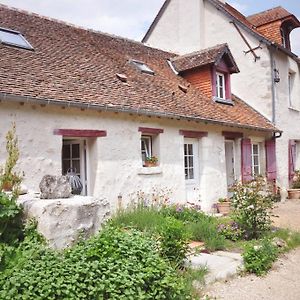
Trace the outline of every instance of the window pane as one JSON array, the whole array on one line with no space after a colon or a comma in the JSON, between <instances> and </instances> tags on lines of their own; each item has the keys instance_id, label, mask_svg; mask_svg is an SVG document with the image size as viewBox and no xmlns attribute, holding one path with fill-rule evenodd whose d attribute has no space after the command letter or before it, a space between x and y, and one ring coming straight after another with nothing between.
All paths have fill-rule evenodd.
<instances>
[{"instance_id":1,"label":"window pane","mask_svg":"<svg viewBox=\"0 0 300 300\"><path fill-rule=\"evenodd\" d=\"M80 150L80 145L78 144L72 144L72 158L80 158L80 152L79 148Z\"/></svg>"},{"instance_id":2,"label":"window pane","mask_svg":"<svg viewBox=\"0 0 300 300\"><path fill-rule=\"evenodd\" d=\"M185 168L189 167L188 166L188 159L185 155L184 160Z\"/></svg>"},{"instance_id":3,"label":"window pane","mask_svg":"<svg viewBox=\"0 0 300 300\"><path fill-rule=\"evenodd\" d=\"M253 151L253 154L258 154L258 145L257 144L253 144L253 149L252 147Z\"/></svg>"},{"instance_id":4,"label":"window pane","mask_svg":"<svg viewBox=\"0 0 300 300\"><path fill-rule=\"evenodd\" d=\"M72 167L77 174L81 173L80 172L80 160L72 160Z\"/></svg>"},{"instance_id":5,"label":"window pane","mask_svg":"<svg viewBox=\"0 0 300 300\"><path fill-rule=\"evenodd\" d=\"M194 179L194 169L192 168L190 169L189 170L189 179Z\"/></svg>"},{"instance_id":6,"label":"window pane","mask_svg":"<svg viewBox=\"0 0 300 300\"><path fill-rule=\"evenodd\" d=\"M62 174L65 175L66 175L67 172L70 167L70 160L63 160L62 163Z\"/></svg>"},{"instance_id":7,"label":"window pane","mask_svg":"<svg viewBox=\"0 0 300 300\"><path fill-rule=\"evenodd\" d=\"M187 144L184 144L184 155L187 155Z\"/></svg>"},{"instance_id":8,"label":"window pane","mask_svg":"<svg viewBox=\"0 0 300 300\"><path fill-rule=\"evenodd\" d=\"M189 158L189 167L193 167L193 156L192 156L190 157Z\"/></svg>"},{"instance_id":9,"label":"window pane","mask_svg":"<svg viewBox=\"0 0 300 300\"><path fill-rule=\"evenodd\" d=\"M70 145L63 145L62 153L62 157L63 159L68 158L70 158Z\"/></svg>"},{"instance_id":10,"label":"window pane","mask_svg":"<svg viewBox=\"0 0 300 300\"><path fill-rule=\"evenodd\" d=\"M259 168L260 167L256 166L254 168L254 175L259 175Z\"/></svg>"},{"instance_id":11,"label":"window pane","mask_svg":"<svg viewBox=\"0 0 300 300\"><path fill-rule=\"evenodd\" d=\"M188 144L188 155L193 155L193 145L192 144Z\"/></svg>"},{"instance_id":12,"label":"window pane","mask_svg":"<svg viewBox=\"0 0 300 300\"><path fill-rule=\"evenodd\" d=\"M254 156L253 159L254 165L257 166L259 165L259 157L258 156Z\"/></svg>"}]
</instances>

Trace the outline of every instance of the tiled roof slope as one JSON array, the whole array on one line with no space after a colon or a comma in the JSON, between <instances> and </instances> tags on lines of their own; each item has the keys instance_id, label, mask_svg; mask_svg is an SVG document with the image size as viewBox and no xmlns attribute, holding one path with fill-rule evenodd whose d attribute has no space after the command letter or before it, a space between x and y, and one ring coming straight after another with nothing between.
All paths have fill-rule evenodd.
<instances>
[{"instance_id":1,"label":"tiled roof slope","mask_svg":"<svg viewBox=\"0 0 300 300\"><path fill-rule=\"evenodd\" d=\"M83 104L120 111L126 110L138 113L152 113L170 116L188 118L194 120L204 120L220 124L273 131L278 131L270 122L239 99L235 100L235 106L229 106L215 103L191 86L186 94L178 88L179 84L188 85L188 82L173 72L166 61L176 55L147 47L140 43L79 28L32 14L23 12L0 5L0 27L10 28L22 32L36 51L23 50L0 44L0 96L5 94L57 101ZM154 76L142 73L129 63L130 58L145 62L155 72ZM128 78L126 85L117 78L115 73L125 73Z\"/></svg>"},{"instance_id":2,"label":"tiled roof slope","mask_svg":"<svg viewBox=\"0 0 300 300\"><path fill-rule=\"evenodd\" d=\"M216 63L222 58L225 53L230 56L233 67L233 72L240 72L231 54L227 44L222 44L209 48L198 51L188 54L176 57L171 60L177 72L181 72L197 68L206 65Z\"/></svg>"},{"instance_id":3,"label":"tiled roof slope","mask_svg":"<svg viewBox=\"0 0 300 300\"><path fill-rule=\"evenodd\" d=\"M257 27L272 22L279 20L281 20L288 17L293 16L292 14L282 7L280 6L274 8L255 14L247 17L247 20L255 26Z\"/></svg>"}]
</instances>

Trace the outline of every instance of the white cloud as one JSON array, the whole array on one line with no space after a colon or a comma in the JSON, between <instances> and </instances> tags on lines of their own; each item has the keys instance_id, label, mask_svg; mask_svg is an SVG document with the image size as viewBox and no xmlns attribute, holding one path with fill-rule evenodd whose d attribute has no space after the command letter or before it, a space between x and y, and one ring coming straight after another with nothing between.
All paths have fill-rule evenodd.
<instances>
[{"instance_id":1,"label":"white cloud","mask_svg":"<svg viewBox=\"0 0 300 300\"><path fill-rule=\"evenodd\" d=\"M246 14L247 8L248 10L248 5L244 4L241 3L233 0L228 0L230 1L225 1L228 3L240 12L244 14Z\"/></svg>"}]
</instances>

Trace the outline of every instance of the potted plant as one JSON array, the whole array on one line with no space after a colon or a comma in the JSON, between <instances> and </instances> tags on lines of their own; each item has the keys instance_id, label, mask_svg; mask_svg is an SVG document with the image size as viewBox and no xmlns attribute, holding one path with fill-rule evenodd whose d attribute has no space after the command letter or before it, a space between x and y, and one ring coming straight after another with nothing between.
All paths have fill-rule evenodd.
<instances>
[{"instance_id":1,"label":"potted plant","mask_svg":"<svg viewBox=\"0 0 300 300\"><path fill-rule=\"evenodd\" d=\"M289 189L288 192L288 198L291 199L300 199L300 170L296 170L292 182L292 189Z\"/></svg>"},{"instance_id":2,"label":"potted plant","mask_svg":"<svg viewBox=\"0 0 300 300\"><path fill-rule=\"evenodd\" d=\"M224 215L230 214L229 213L231 209L231 203L229 199L227 198L219 198L217 205L218 212Z\"/></svg>"},{"instance_id":3,"label":"potted plant","mask_svg":"<svg viewBox=\"0 0 300 300\"><path fill-rule=\"evenodd\" d=\"M157 166L158 160L159 159L155 156L148 156L150 157L146 157L145 162L145 167L153 167Z\"/></svg>"}]
</instances>

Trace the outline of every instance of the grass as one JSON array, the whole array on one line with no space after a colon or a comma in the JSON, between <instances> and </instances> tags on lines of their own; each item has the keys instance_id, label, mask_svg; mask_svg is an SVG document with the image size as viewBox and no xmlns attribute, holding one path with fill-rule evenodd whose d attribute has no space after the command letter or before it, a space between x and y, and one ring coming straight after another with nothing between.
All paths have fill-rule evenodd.
<instances>
[{"instance_id":1,"label":"grass","mask_svg":"<svg viewBox=\"0 0 300 300\"><path fill-rule=\"evenodd\" d=\"M195 298L193 299L199 299L199 296L201 296L201 291L198 286L204 286L205 284L205 277L208 273L208 269L206 267L202 267L198 269L189 268L185 269L181 274L184 279L185 283L186 290Z\"/></svg>"},{"instance_id":2,"label":"grass","mask_svg":"<svg viewBox=\"0 0 300 300\"><path fill-rule=\"evenodd\" d=\"M126 210L119 211L114 217L111 222L115 225L121 227L133 227L143 231L147 231L153 233L157 233L166 223L167 217L173 217L182 223L187 235L191 240L204 242L207 250L212 251L225 249L225 238L218 233L217 228L218 224L216 218L206 215L202 212L197 211L194 209L189 209L185 208L179 209L174 206L159 209L155 207L145 207L141 205L137 205Z\"/></svg>"},{"instance_id":3,"label":"grass","mask_svg":"<svg viewBox=\"0 0 300 300\"><path fill-rule=\"evenodd\" d=\"M154 232L165 223L165 217L159 213L158 209L154 207L146 207L139 205L126 210L120 210L114 217L111 222L115 225L119 227L133 227L142 231L147 231Z\"/></svg>"}]
</instances>

